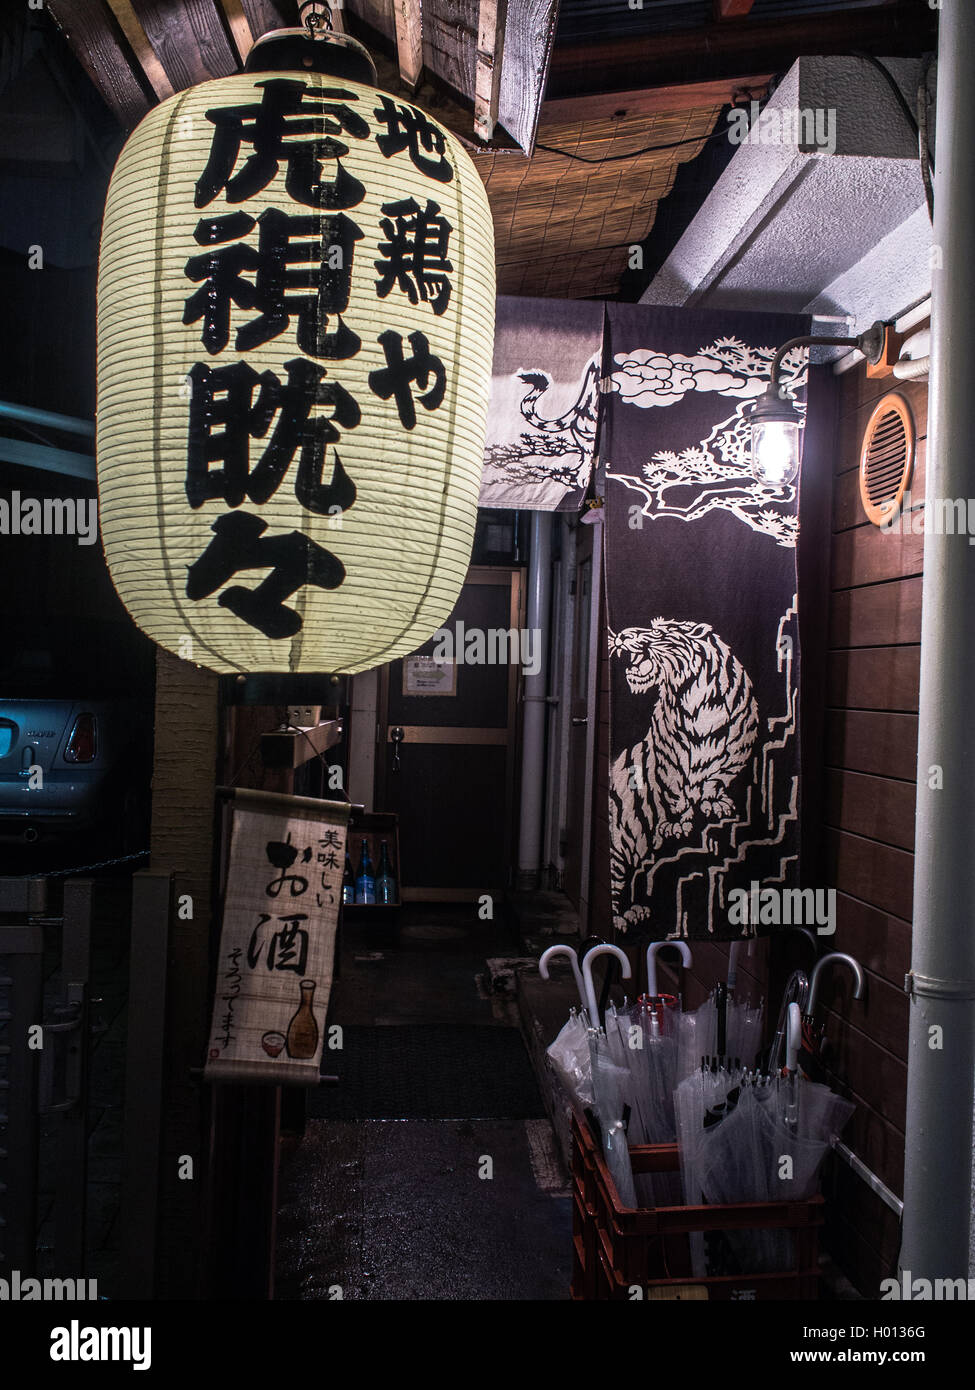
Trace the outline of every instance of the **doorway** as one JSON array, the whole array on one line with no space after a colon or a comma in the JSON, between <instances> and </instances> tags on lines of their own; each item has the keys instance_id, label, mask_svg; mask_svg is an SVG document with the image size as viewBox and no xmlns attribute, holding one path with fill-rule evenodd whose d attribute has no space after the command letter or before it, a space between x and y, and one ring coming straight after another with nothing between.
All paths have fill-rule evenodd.
<instances>
[{"instance_id":1,"label":"doorway","mask_svg":"<svg viewBox=\"0 0 975 1390\"><path fill-rule=\"evenodd\" d=\"M435 636L411 656L383 666L380 675L376 780L376 808L396 813L399 819L400 877L404 901L467 902L503 894L510 883L515 824L514 777L517 758L516 714L521 682L520 644L509 639L521 633L524 622L524 574L518 567L471 567L456 606L441 630L452 634L454 662L438 663L435 655L443 645Z\"/></svg>"}]
</instances>

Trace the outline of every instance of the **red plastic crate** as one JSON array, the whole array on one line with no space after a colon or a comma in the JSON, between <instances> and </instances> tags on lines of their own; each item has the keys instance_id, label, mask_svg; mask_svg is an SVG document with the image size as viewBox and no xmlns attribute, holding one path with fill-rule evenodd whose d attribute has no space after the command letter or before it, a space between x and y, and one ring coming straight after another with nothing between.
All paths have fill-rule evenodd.
<instances>
[{"instance_id":1,"label":"red plastic crate","mask_svg":"<svg viewBox=\"0 0 975 1390\"><path fill-rule=\"evenodd\" d=\"M689 1298L702 1297L721 1300L815 1300L818 1296L818 1233L824 1219L824 1199L820 1196L801 1201L648 1208L624 1208L607 1167L585 1120L573 1112L573 1299ZM781 1230L791 1232L795 1256L793 1267L773 1273L693 1277L690 1237L693 1233L728 1231ZM630 1146L634 1174L679 1171L677 1144L654 1146Z\"/></svg>"}]
</instances>

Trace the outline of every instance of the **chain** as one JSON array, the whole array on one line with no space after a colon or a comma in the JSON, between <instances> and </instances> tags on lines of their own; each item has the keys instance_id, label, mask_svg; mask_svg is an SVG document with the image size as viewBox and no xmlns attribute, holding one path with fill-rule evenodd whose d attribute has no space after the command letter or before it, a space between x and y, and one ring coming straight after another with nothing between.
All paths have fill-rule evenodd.
<instances>
[{"instance_id":1,"label":"chain","mask_svg":"<svg viewBox=\"0 0 975 1390\"><path fill-rule=\"evenodd\" d=\"M44 879L84 873L148 857L151 852L147 849L142 851L111 859L108 859L87 865L69 868L42 873L37 873L24 876L31 879Z\"/></svg>"},{"instance_id":2,"label":"chain","mask_svg":"<svg viewBox=\"0 0 975 1390\"><path fill-rule=\"evenodd\" d=\"M326 0L299 0L299 20L309 31L310 38L317 38L320 30L332 31L333 27L332 10Z\"/></svg>"}]
</instances>

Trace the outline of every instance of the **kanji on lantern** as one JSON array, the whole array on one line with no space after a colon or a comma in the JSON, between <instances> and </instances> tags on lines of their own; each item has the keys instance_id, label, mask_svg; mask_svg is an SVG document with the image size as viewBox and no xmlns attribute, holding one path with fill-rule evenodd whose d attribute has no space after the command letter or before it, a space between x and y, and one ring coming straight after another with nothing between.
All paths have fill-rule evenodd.
<instances>
[{"instance_id":1,"label":"kanji on lantern","mask_svg":"<svg viewBox=\"0 0 975 1390\"><path fill-rule=\"evenodd\" d=\"M259 504L266 503L280 485L300 445L301 450L294 491L303 506L324 516L348 510L356 499L356 487L346 473L337 454L333 454L331 481L323 483L326 449L341 438L339 427L348 431L360 424L361 410L349 392L337 381L326 380L326 370L304 358L294 358L285 363L289 378L283 384L274 372L256 373L246 361L215 368L196 362L189 375L192 386L185 492L192 508L219 497L234 508L247 499ZM255 468L250 468L250 439L264 437L276 415L274 430ZM331 406L331 414L312 414L312 406ZM212 468L214 462L222 462L223 468Z\"/></svg>"},{"instance_id":2,"label":"kanji on lantern","mask_svg":"<svg viewBox=\"0 0 975 1390\"><path fill-rule=\"evenodd\" d=\"M296 342L301 351L321 358L346 359L358 352L362 341L338 318L333 329L330 320L348 307L355 246L364 234L343 212L325 218L311 214L291 216L277 209L266 209L255 221L242 212L199 222L195 239L227 241L231 235L243 236L259 224L258 248L242 243L227 245L188 260L184 272L190 280L205 282L186 302L183 318L185 325L204 319L202 341L211 355L222 351L229 339L231 301L241 309L258 309L261 316L238 327L235 342L237 351L248 351L271 340L289 328L292 315L297 317ZM254 272L254 281L243 278L244 272Z\"/></svg>"},{"instance_id":3,"label":"kanji on lantern","mask_svg":"<svg viewBox=\"0 0 975 1390\"><path fill-rule=\"evenodd\" d=\"M443 314L450 300L451 284L447 274L454 269L447 255L452 226L435 202L428 199L424 210L413 197L383 204L382 212L388 215L379 223L387 239L379 245L380 258L374 263L381 277L377 282L377 295L386 297L395 284L406 295L411 303L428 302L437 316Z\"/></svg>"},{"instance_id":4,"label":"kanji on lantern","mask_svg":"<svg viewBox=\"0 0 975 1390\"><path fill-rule=\"evenodd\" d=\"M411 106L397 103L384 93L379 95L380 104L373 113L377 120L386 127L386 132L376 136L376 145L387 159L405 150L417 170L440 182L448 184L454 177L453 168L445 153L446 147L443 131L429 120L422 111Z\"/></svg>"},{"instance_id":5,"label":"kanji on lantern","mask_svg":"<svg viewBox=\"0 0 975 1390\"><path fill-rule=\"evenodd\" d=\"M404 359L402 335L387 329L377 337L383 349L387 365L368 374L370 389L382 399L394 398L401 423L408 431L416 426L416 414L411 384L415 382L424 393L416 397L427 411L435 410L443 401L446 387L446 373L442 361L431 353L426 335L418 331L409 334L408 339L413 355ZM433 384L426 389L432 376Z\"/></svg>"},{"instance_id":6,"label":"kanji on lantern","mask_svg":"<svg viewBox=\"0 0 975 1390\"><path fill-rule=\"evenodd\" d=\"M335 179L330 182L322 179L322 159L338 160L349 152L349 145L334 137L344 133L360 139L370 134L366 120L348 104L357 101L356 94L343 88L315 88L295 79L273 78L255 84L263 90L261 102L207 110L206 118L216 127L206 167L196 185L195 206L206 207L225 189L227 203L242 203L264 189L276 176L282 163L286 164L285 188L291 199L316 208L347 209L358 204L364 196L364 186L338 163ZM234 172L244 144L253 148L238 172Z\"/></svg>"},{"instance_id":7,"label":"kanji on lantern","mask_svg":"<svg viewBox=\"0 0 975 1390\"><path fill-rule=\"evenodd\" d=\"M300 613L287 607L285 601L307 584L324 589L335 589L345 580L345 568L335 555L297 530L281 536L264 537L268 523L249 513L236 512L224 514L213 523L214 540L187 571L186 596L195 601L210 596L238 572L253 569L271 569L271 573L252 590L236 584L219 595L218 604L271 639L294 636L304 624Z\"/></svg>"}]
</instances>

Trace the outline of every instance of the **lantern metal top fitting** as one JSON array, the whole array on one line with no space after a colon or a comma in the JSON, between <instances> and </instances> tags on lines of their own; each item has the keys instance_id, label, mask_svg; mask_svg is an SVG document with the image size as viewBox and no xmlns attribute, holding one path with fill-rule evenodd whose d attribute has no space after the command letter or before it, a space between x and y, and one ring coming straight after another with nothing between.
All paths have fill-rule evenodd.
<instances>
[{"instance_id":1,"label":"lantern metal top fitting","mask_svg":"<svg viewBox=\"0 0 975 1390\"><path fill-rule=\"evenodd\" d=\"M852 346L861 351L869 363L878 363L883 355L888 328L882 321L875 321L867 331L855 337L801 336L789 340L778 349L771 363L769 385L765 393L754 402L750 413L751 435L751 471L758 481L778 487L793 482L798 473L800 459L799 440L800 415L784 384L779 379L784 359L794 348L804 346Z\"/></svg>"},{"instance_id":2,"label":"lantern metal top fitting","mask_svg":"<svg viewBox=\"0 0 975 1390\"><path fill-rule=\"evenodd\" d=\"M244 72L284 71L295 72L306 70L375 87L378 82L377 70L368 49L353 37L332 29L331 8L319 0L309 0L306 4L298 5L302 25L269 31L255 41L244 64Z\"/></svg>"}]
</instances>

